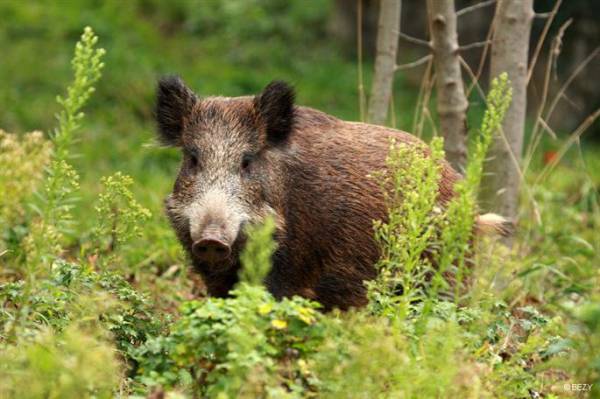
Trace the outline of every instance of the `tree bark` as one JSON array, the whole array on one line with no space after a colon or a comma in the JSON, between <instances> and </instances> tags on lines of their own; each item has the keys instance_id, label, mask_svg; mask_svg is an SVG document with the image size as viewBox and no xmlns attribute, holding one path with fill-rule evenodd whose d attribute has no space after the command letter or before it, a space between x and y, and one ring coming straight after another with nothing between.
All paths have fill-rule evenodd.
<instances>
[{"instance_id":1,"label":"tree bark","mask_svg":"<svg viewBox=\"0 0 600 399\"><path fill-rule=\"evenodd\" d=\"M398 34L400 30L400 20L401 0L382 0L380 6L380 11L377 38L377 51L375 63L374 77L369 105L368 118L369 122L381 125L385 124L392 92L397 55L398 39Z\"/></svg>"},{"instance_id":2,"label":"tree bark","mask_svg":"<svg viewBox=\"0 0 600 399\"><path fill-rule=\"evenodd\" d=\"M466 144L467 138L466 112L468 107L468 102L465 95L460 63L455 6L454 0L428 0L427 4L432 48L434 56L434 64L436 76L437 110L439 116L441 131L444 138L444 149L448 160L455 169L462 173L466 162L467 150Z\"/></svg>"},{"instance_id":3,"label":"tree bark","mask_svg":"<svg viewBox=\"0 0 600 399\"><path fill-rule=\"evenodd\" d=\"M482 196L482 205L491 211L500 214L516 223L518 213L519 193L521 177L520 164L522 152L527 102L527 80L529 44L532 21L534 17L533 0L500 0L497 5L496 14L497 19L495 32L492 39L490 77L494 78L503 72L507 72L512 88L512 102L507 112L502 125L502 132L495 136L485 168L485 175Z\"/></svg>"}]
</instances>

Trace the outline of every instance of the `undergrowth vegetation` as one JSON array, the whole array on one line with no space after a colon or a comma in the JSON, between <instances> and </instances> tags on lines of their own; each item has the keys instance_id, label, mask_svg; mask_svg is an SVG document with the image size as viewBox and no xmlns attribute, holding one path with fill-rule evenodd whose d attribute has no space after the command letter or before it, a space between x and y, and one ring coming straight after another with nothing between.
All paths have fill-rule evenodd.
<instances>
[{"instance_id":1,"label":"undergrowth vegetation","mask_svg":"<svg viewBox=\"0 0 600 399\"><path fill-rule=\"evenodd\" d=\"M144 232L153 215L132 193L133 179L118 170L101 179L102 191L90 204L80 200L79 175L87 172L73 167L83 108L102 72L104 51L97 48L97 36L87 27L76 47L73 62L74 79L59 103L58 128L46 138L38 132L21 135L0 132L0 347L0 397L19 398L143 397L151 394L172 397L258 398L485 397L559 397L573 395L571 384L593 384L591 395L600 393L600 275L596 266L600 241L593 233L600 225L597 192L592 183L583 188L568 211L563 210L565 200L557 184L537 185L523 211L534 213L544 222L522 227L518 248L511 252L492 240L473 236L477 196L487 150L512 97L504 74L491 85L482 124L471 146L466 176L456 187L457 196L442 208L436 205L443 145L439 137L420 149L391 142L386 169L373 174L385 194L390 220L374 222L374 234L382 250L378 278L368 284L369 305L360 311L322 313L318 303L297 297L277 301L261 284L274 250L272 219L251 228L242 259L241 280L229 299L195 298L162 288L188 279L179 268L161 267L158 278L143 271L150 261L137 262L139 251L149 251L154 242ZM72 234L81 207L92 209L86 213L92 227L74 241ZM160 280L177 274L180 279Z\"/></svg>"}]
</instances>

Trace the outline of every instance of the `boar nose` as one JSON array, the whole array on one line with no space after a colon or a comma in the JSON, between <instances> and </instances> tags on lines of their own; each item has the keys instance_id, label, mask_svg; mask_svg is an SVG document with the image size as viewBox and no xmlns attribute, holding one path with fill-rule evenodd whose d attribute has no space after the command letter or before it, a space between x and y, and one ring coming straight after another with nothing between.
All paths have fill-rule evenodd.
<instances>
[{"instance_id":1,"label":"boar nose","mask_svg":"<svg viewBox=\"0 0 600 399\"><path fill-rule=\"evenodd\" d=\"M208 263L216 263L224 260L228 258L231 252L231 249L229 245L221 239L217 237L208 235L202 238L193 243L192 250L195 255L201 260Z\"/></svg>"}]
</instances>

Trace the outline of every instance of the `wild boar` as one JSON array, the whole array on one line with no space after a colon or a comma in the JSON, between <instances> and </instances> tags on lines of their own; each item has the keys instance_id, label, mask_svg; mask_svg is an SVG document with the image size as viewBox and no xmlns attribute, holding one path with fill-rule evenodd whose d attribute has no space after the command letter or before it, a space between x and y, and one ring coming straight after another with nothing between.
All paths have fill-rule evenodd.
<instances>
[{"instance_id":1,"label":"wild boar","mask_svg":"<svg viewBox=\"0 0 600 399\"><path fill-rule=\"evenodd\" d=\"M364 281L376 277L375 265L380 253L373 234L373 220L386 220L386 210L381 191L376 181L367 175L384 168L390 137L401 143L420 145L421 141L410 134L389 128L356 122L346 122L312 108L294 105L294 90L285 82L273 81L257 96L200 98L177 77L165 77L158 84L156 115L160 140L167 145L179 147L183 153L181 167L172 192L166 199L166 212L179 239L190 256L195 270L201 274L210 296L226 296L238 280L239 256L245 241L245 225L260 222L270 214L276 221L275 239L278 245L272 260L273 266L265 281L266 287L276 297L299 295L319 301L327 309L357 307L367 304ZM453 184L461 177L445 162L439 187L439 201L443 204L453 196ZM504 222L492 220L494 226Z\"/></svg>"}]
</instances>

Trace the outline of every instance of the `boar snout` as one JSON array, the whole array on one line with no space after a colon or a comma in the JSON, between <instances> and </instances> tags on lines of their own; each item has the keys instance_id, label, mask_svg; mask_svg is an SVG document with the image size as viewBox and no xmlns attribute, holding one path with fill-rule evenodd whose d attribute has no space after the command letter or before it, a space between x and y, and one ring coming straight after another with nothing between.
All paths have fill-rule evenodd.
<instances>
[{"instance_id":1,"label":"boar snout","mask_svg":"<svg viewBox=\"0 0 600 399\"><path fill-rule=\"evenodd\" d=\"M194 243L192 249L197 258L200 260L210 264L217 263L224 260L228 258L231 252L231 247L222 241L211 239L204 239Z\"/></svg>"},{"instance_id":2,"label":"boar snout","mask_svg":"<svg viewBox=\"0 0 600 399\"><path fill-rule=\"evenodd\" d=\"M227 239L225 239L225 235L217 226L208 226L203 232L193 243L192 248L193 254L200 260L207 263L212 264L218 263L228 259L231 254L231 246Z\"/></svg>"}]
</instances>

